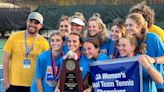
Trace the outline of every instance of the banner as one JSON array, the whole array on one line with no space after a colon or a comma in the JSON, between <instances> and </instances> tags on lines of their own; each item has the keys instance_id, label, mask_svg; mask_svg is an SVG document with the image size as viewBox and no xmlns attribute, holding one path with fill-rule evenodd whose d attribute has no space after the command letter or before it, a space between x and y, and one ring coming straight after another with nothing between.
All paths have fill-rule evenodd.
<instances>
[{"instance_id":1,"label":"banner","mask_svg":"<svg viewBox=\"0 0 164 92\"><path fill-rule=\"evenodd\" d=\"M123 58L111 60L103 61L96 61L92 63L91 64L90 71L92 79L93 91L94 92L142 92L142 71L141 67L138 62L138 57L134 57L130 58Z\"/></svg>"}]
</instances>

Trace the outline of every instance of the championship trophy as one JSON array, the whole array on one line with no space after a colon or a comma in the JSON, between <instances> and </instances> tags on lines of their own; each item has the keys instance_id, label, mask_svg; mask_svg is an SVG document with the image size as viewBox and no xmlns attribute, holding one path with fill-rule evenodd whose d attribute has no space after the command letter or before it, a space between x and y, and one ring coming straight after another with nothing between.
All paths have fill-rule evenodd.
<instances>
[{"instance_id":1,"label":"championship trophy","mask_svg":"<svg viewBox=\"0 0 164 92\"><path fill-rule=\"evenodd\" d=\"M63 61L63 65L60 77L60 83L59 88L61 92L83 92L84 88L84 84L82 78L82 73L80 69L79 62L78 60L71 59L67 59Z\"/></svg>"}]
</instances>

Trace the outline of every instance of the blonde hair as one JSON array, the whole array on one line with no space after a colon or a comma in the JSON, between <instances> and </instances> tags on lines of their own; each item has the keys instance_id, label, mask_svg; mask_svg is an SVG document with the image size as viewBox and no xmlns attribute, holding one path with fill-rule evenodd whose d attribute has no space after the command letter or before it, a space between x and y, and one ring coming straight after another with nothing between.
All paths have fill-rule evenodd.
<instances>
[{"instance_id":1,"label":"blonde hair","mask_svg":"<svg viewBox=\"0 0 164 92\"><path fill-rule=\"evenodd\" d=\"M75 18L79 18L80 19L85 23L86 23L86 21L83 14L80 12L75 12L71 19Z\"/></svg>"},{"instance_id":2,"label":"blonde hair","mask_svg":"<svg viewBox=\"0 0 164 92\"><path fill-rule=\"evenodd\" d=\"M92 21L96 21L101 30L101 32L98 36L98 37L100 40L100 44L105 43L103 42L107 41L108 37L106 36L108 36L108 32L106 26L103 21L100 17L100 14L98 13L97 13L93 14L93 16L89 19L88 24L89 26L89 22ZM90 37L89 32L87 33L87 37Z\"/></svg>"},{"instance_id":3,"label":"blonde hair","mask_svg":"<svg viewBox=\"0 0 164 92\"><path fill-rule=\"evenodd\" d=\"M130 44L135 46L134 54L136 54L140 53L139 50L139 46L137 37L133 35L127 35L122 38L124 39L128 39L130 43Z\"/></svg>"},{"instance_id":4,"label":"blonde hair","mask_svg":"<svg viewBox=\"0 0 164 92\"><path fill-rule=\"evenodd\" d=\"M142 2L138 4L133 6L129 11L129 13L141 13L142 15L148 23L148 27L151 27L152 24L154 24L154 19L155 13L153 9L150 9L152 8L148 6L143 2Z\"/></svg>"},{"instance_id":5,"label":"blonde hair","mask_svg":"<svg viewBox=\"0 0 164 92\"><path fill-rule=\"evenodd\" d=\"M70 17L65 15L62 15L61 18L60 18L58 23L60 24L61 21L65 21L65 20L69 22L70 24Z\"/></svg>"},{"instance_id":6,"label":"blonde hair","mask_svg":"<svg viewBox=\"0 0 164 92\"><path fill-rule=\"evenodd\" d=\"M80 12L75 12L73 16L72 15L71 20L75 18L77 18L83 21L85 25L86 21L83 14ZM81 32L83 37L84 35L85 26L86 25L82 26L82 31Z\"/></svg>"},{"instance_id":7,"label":"blonde hair","mask_svg":"<svg viewBox=\"0 0 164 92\"><path fill-rule=\"evenodd\" d=\"M147 27L147 23L141 14L137 13L131 13L133 14L129 14L127 17L127 20L129 18L135 21L136 23L141 25L142 26L140 32L141 38L137 37L138 43L140 46L139 47L139 51L141 54L145 54L147 46L145 42L146 42L146 37Z\"/></svg>"}]
</instances>

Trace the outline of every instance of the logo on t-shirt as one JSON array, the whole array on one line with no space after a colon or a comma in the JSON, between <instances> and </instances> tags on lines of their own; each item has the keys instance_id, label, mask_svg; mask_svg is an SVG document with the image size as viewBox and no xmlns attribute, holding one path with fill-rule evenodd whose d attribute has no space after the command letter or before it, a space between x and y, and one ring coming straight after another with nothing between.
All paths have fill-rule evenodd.
<instances>
[{"instance_id":1,"label":"logo on t-shirt","mask_svg":"<svg viewBox=\"0 0 164 92\"><path fill-rule=\"evenodd\" d=\"M58 77L54 77L53 72L52 66L47 66L46 77L45 78L46 82L48 85L53 87L56 86L58 79Z\"/></svg>"}]
</instances>

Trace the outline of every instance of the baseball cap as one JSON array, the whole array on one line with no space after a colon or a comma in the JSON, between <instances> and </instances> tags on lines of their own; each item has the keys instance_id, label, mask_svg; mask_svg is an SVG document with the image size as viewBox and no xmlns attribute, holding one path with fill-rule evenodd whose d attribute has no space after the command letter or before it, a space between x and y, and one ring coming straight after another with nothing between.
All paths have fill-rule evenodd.
<instances>
[{"instance_id":1,"label":"baseball cap","mask_svg":"<svg viewBox=\"0 0 164 92\"><path fill-rule=\"evenodd\" d=\"M43 24L43 16L38 12L31 12L28 17L28 20L33 19L37 20L38 21L42 24Z\"/></svg>"},{"instance_id":2,"label":"baseball cap","mask_svg":"<svg viewBox=\"0 0 164 92\"><path fill-rule=\"evenodd\" d=\"M71 22L74 23L79 24L77 25L85 26L85 25L84 21L78 18L75 18L71 19Z\"/></svg>"}]
</instances>

